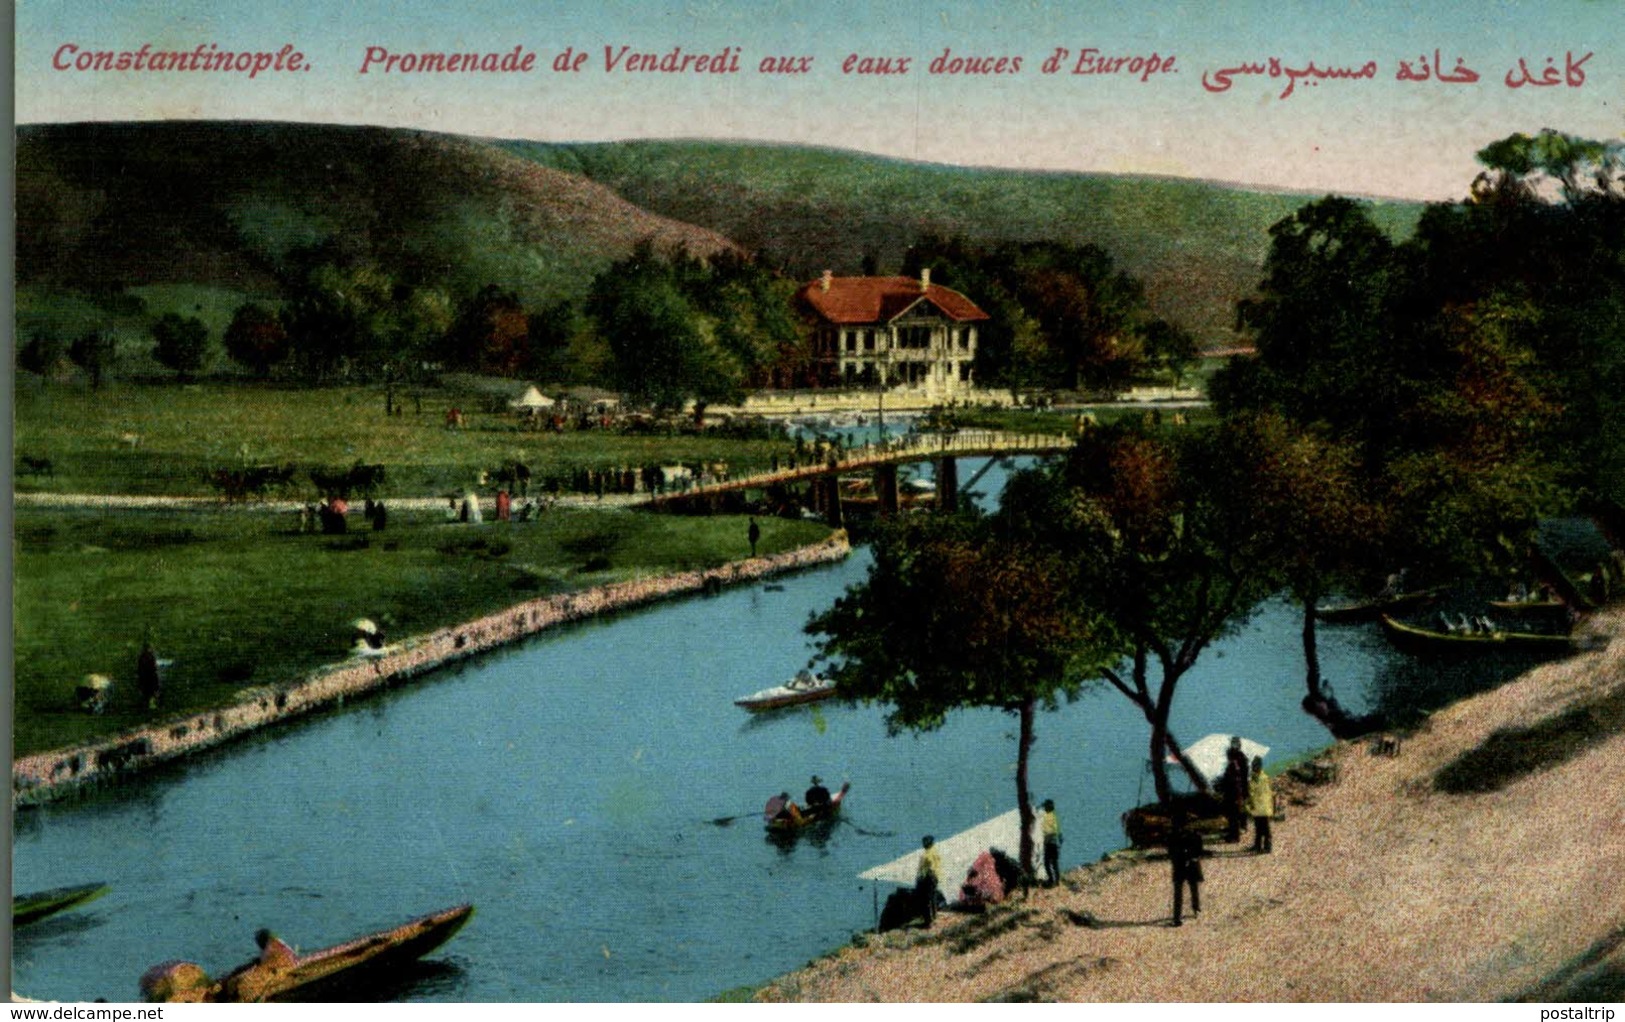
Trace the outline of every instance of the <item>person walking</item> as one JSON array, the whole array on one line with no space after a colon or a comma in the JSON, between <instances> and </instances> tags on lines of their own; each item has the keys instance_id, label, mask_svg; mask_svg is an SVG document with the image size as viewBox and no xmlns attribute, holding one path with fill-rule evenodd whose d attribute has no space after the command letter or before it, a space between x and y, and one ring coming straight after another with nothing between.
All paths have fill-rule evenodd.
<instances>
[{"instance_id":1,"label":"person walking","mask_svg":"<svg viewBox=\"0 0 1625 1022\"><path fill-rule=\"evenodd\" d=\"M1173 915L1171 926L1182 927L1182 903L1184 888L1189 886L1192 915L1200 915L1200 885L1204 878L1199 860L1203 853L1200 835L1189 827L1184 812L1177 809L1171 819L1168 845L1173 887Z\"/></svg>"},{"instance_id":2,"label":"person walking","mask_svg":"<svg viewBox=\"0 0 1625 1022\"><path fill-rule=\"evenodd\" d=\"M927 835L922 838L922 852L918 866L914 891L918 910L923 917L927 928L933 924L935 915L937 897L940 884L941 864L940 855L934 848L934 836Z\"/></svg>"},{"instance_id":3,"label":"person walking","mask_svg":"<svg viewBox=\"0 0 1625 1022\"><path fill-rule=\"evenodd\" d=\"M1271 823L1274 811L1272 784L1269 776L1264 772L1261 757L1254 757L1249 783L1249 791L1245 812L1252 817L1254 830L1253 853L1267 854L1272 851Z\"/></svg>"},{"instance_id":4,"label":"person walking","mask_svg":"<svg viewBox=\"0 0 1625 1022\"><path fill-rule=\"evenodd\" d=\"M1043 864L1046 886L1054 887L1058 882L1060 876L1059 859L1062 835L1053 799L1046 799L1043 803L1043 812L1040 819L1043 844Z\"/></svg>"},{"instance_id":5,"label":"person walking","mask_svg":"<svg viewBox=\"0 0 1625 1022\"><path fill-rule=\"evenodd\" d=\"M1248 765L1246 756L1241 747L1240 736L1232 738L1226 753L1226 767L1219 783L1227 821L1226 842L1239 842L1245 817L1244 806L1248 792Z\"/></svg>"},{"instance_id":6,"label":"person walking","mask_svg":"<svg viewBox=\"0 0 1625 1022\"><path fill-rule=\"evenodd\" d=\"M757 551L757 545L761 535L761 529L753 515L749 521L748 534L748 538L750 549L750 557L755 558Z\"/></svg>"}]
</instances>

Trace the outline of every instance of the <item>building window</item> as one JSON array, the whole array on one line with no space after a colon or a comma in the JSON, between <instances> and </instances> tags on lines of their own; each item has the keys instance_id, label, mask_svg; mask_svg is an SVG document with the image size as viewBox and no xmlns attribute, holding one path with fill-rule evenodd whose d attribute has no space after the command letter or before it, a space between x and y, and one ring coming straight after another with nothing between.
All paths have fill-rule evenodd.
<instances>
[{"instance_id":1,"label":"building window","mask_svg":"<svg viewBox=\"0 0 1625 1022\"><path fill-rule=\"evenodd\" d=\"M871 329L863 331L863 349L866 351L873 351L875 347L875 331Z\"/></svg>"}]
</instances>

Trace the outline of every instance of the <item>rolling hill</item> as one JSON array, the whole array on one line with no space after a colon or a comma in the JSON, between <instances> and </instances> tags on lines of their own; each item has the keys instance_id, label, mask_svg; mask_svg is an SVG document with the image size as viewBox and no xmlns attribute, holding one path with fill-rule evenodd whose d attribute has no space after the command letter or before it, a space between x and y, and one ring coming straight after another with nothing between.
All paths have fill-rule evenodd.
<instances>
[{"instance_id":1,"label":"rolling hill","mask_svg":"<svg viewBox=\"0 0 1625 1022\"><path fill-rule=\"evenodd\" d=\"M1195 180L1071 173L1046 173L922 164L846 151L768 144L697 141L604 143L596 144L503 143L507 149L551 167L583 174L647 209L722 233L800 278L809 280L825 268L856 274L865 255L875 255L883 273L896 268L908 246L923 234L962 235L981 244L1042 239L1098 244L1145 283L1157 313L1187 326L1209 343L1221 342L1231 330L1235 300L1254 288L1268 243L1267 228L1316 196L1262 191ZM1372 214L1393 235L1409 234L1421 209L1415 202L1376 202Z\"/></svg>"},{"instance_id":2,"label":"rolling hill","mask_svg":"<svg viewBox=\"0 0 1625 1022\"><path fill-rule=\"evenodd\" d=\"M219 321L244 297L275 299L299 252L317 248L374 261L402 284L433 284L457 296L492 282L514 290L532 308L582 295L594 275L648 236L660 247L707 255L736 245L757 252L795 278L809 279L825 268L854 274L868 255L890 272L921 235L961 235L979 244L1044 238L1100 245L1145 282L1155 310L1218 344L1229 335L1234 301L1255 286L1270 224L1296 209L1306 197L1184 180L947 167L810 147L716 142L545 143L485 140L396 129L260 122L175 121L20 126L17 133L17 278L21 315L49 320L127 291L145 298L154 314L153 295L208 295L187 307ZM1374 213L1396 235L1410 230L1420 206L1379 202Z\"/></svg>"},{"instance_id":3,"label":"rolling hill","mask_svg":"<svg viewBox=\"0 0 1625 1022\"><path fill-rule=\"evenodd\" d=\"M660 247L710 254L732 246L725 237L642 210L584 177L539 165L477 140L403 130L276 123L174 121L21 126L17 138L18 287L105 294L124 289L184 283L273 298L296 250L326 246L339 253L372 259L403 283L437 283L455 295L494 281L517 291L526 302L539 305L581 293L596 273L648 236Z\"/></svg>"}]
</instances>

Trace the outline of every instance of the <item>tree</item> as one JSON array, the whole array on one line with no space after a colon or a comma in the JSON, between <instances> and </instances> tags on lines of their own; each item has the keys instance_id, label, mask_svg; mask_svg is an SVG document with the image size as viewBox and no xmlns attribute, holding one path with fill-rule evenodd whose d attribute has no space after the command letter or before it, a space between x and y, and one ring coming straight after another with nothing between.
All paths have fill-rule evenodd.
<instances>
[{"instance_id":1,"label":"tree","mask_svg":"<svg viewBox=\"0 0 1625 1022\"><path fill-rule=\"evenodd\" d=\"M1173 754L1198 790L1207 785L1168 729L1177 686L1209 645L1239 626L1280 583L1270 552L1275 541L1273 524L1257 514L1257 462L1244 434L1225 428L1152 436L1125 427L1108 427L1087 433L1062 465L1006 488L1005 503L1025 521L1021 529L1060 553L1070 568L1065 577L1073 602L1101 616L1095 635L1111 637L1109 658L1095 673L1138 707L1150 726L1149 756L1159 801L1173 797L1165 757Z\"/></svg>"},{"instance_id":2,"label":"tree","mask_svg":"<svg viewBox=\"0 0 1625 1022\"><path fill-rule=\"evenodd\" d=\"M446 337L446 361L450 364L501 375L513 375L530 362L529 319L516 294L495 284L487 284L462 305Z\"/></svg>"},{"instance_id":3,"label":"tree","mask_svg":"<svg viewBox=\"0 0 1625 1022\"><path fill-rule=\"evenodd\" d=\"M90 330L74 342L68 353L73 362L85 370L90 378L92 389L99 389L104 378L112 369L116 351L115 339L111 333L101 330Z\"/></svg>"},{"instance_id":4,"label":"tree","mask_svg":"<svg viewBox=\"0 0 1625 1022\"><path fill-rule=\"evenodd\" d=\"M690 296L708 287L712 279L705 264L682 255L670 262L657 257L649 244L640 244L628 259L614 264L593 282L586 307L611 350L615 382L633 398L666 410L676 410L693 399L698 417L707 403L739 400L747 369L738 353L729 351L719 336L719 325L728 325Z\"/></svg>"},{"instance_id":5,"label":"tree","mask_svg":"<svg viewBox=\"0 0 1625 1022\"><path fill-rule=\"evenodd\" d=\"M174 312L168 312L151 325L151 334L154 340L153 355L157 361L176 372L181 382L187 382L191 375L203 367L207 351L208 329L202 321L194 317L184 317Z\"/></svg>"},{"instance_id":6,"label":"tree","mask_svg":"<svg viewBox=\"0 0 1625 1022\"><path fill-rule=\"evenodd\" d=\"M1037 710L1077 696L1096 654L1093 618L1072 602L1072 591L1063 583L1070 566L1061 551L1034 543L995 523L932 515L924 520L912 519L883 532L874 544L874 561L867 577L807 624L807 632L820 636L818 652L843 699L890 704L887 731L930 730L941 726L952 709L994 707L1019 719L1016 784L1021 823L1020 859L1025 872L1033 872L1032 807L1027 777Z\"/></svg>"},{"instance_id":7,"label":"tree","mask_svg":"<svg viewBox=\"0 0 1625 1022\"><path fill-rule=\"evenodd\" d=\"M286 359L290 352L288 334L279 316L258 303L245 303L237 309L223 336L223 345L228 357L248 368L257 376L262 378L268 376L272 367Z\"/></svg>"}]
</instances>

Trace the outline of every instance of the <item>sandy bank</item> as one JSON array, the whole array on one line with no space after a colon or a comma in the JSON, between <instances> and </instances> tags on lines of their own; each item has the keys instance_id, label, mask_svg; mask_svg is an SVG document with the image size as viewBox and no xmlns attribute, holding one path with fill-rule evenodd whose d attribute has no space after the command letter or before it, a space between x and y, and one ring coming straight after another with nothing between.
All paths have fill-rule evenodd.
<instances>
[{"instance_id":1,"label":"sandy bank","mask_svg":"<svg viewBox=\"0 0 1625 1022\"><path fill-rule=\"evenodd\" d=\"M845 558L851 551L844 531L820 543L779 554L735 562L713 569L690 571L613 584L523 602L491 615L404 640L378 658L352 659L320 669L300 681L246 689L233 705L157 723L74 748L38 753L13 761L13 806L43 803L88 786L209 748L252 731L400 682L449 663L531 636L557 625L719 587L741 584Z\"/></svg>"},{"instance_id":2,"label":"sandy bank","mask_svg":"<svg viewBox=\"0 0 1625 1022\"><path fill-rule=\"evenodd\" d=\"M1342 743L1331 752L1339 772L1334 784L1299 789L1302 798L1275 827L1275 854L1256 857L1233 845L1210 846L1202 916L1172 929L1169 869L1164 857L1125 853L1071 873L1063 886L1000 906L988 916L940 922L934 931L886 934L862 948L846 948L761 990L761 1000L864 1001L1487 1001L1523 997L1552 1001L1625 986L1625 736L1618 732L1570 757L1484 794L1446 794L1434 789L1434 774L1502 729L1526 727L1625 686L1625 639L1615 639L1604 649L1540 667L1506 685L1444 709L1403 740L1397 756L1376 755L1369 743ZM1625 634L1625 611L1595 618L1590 627L1606 634Z\"/></svg>"}]
</instances>

